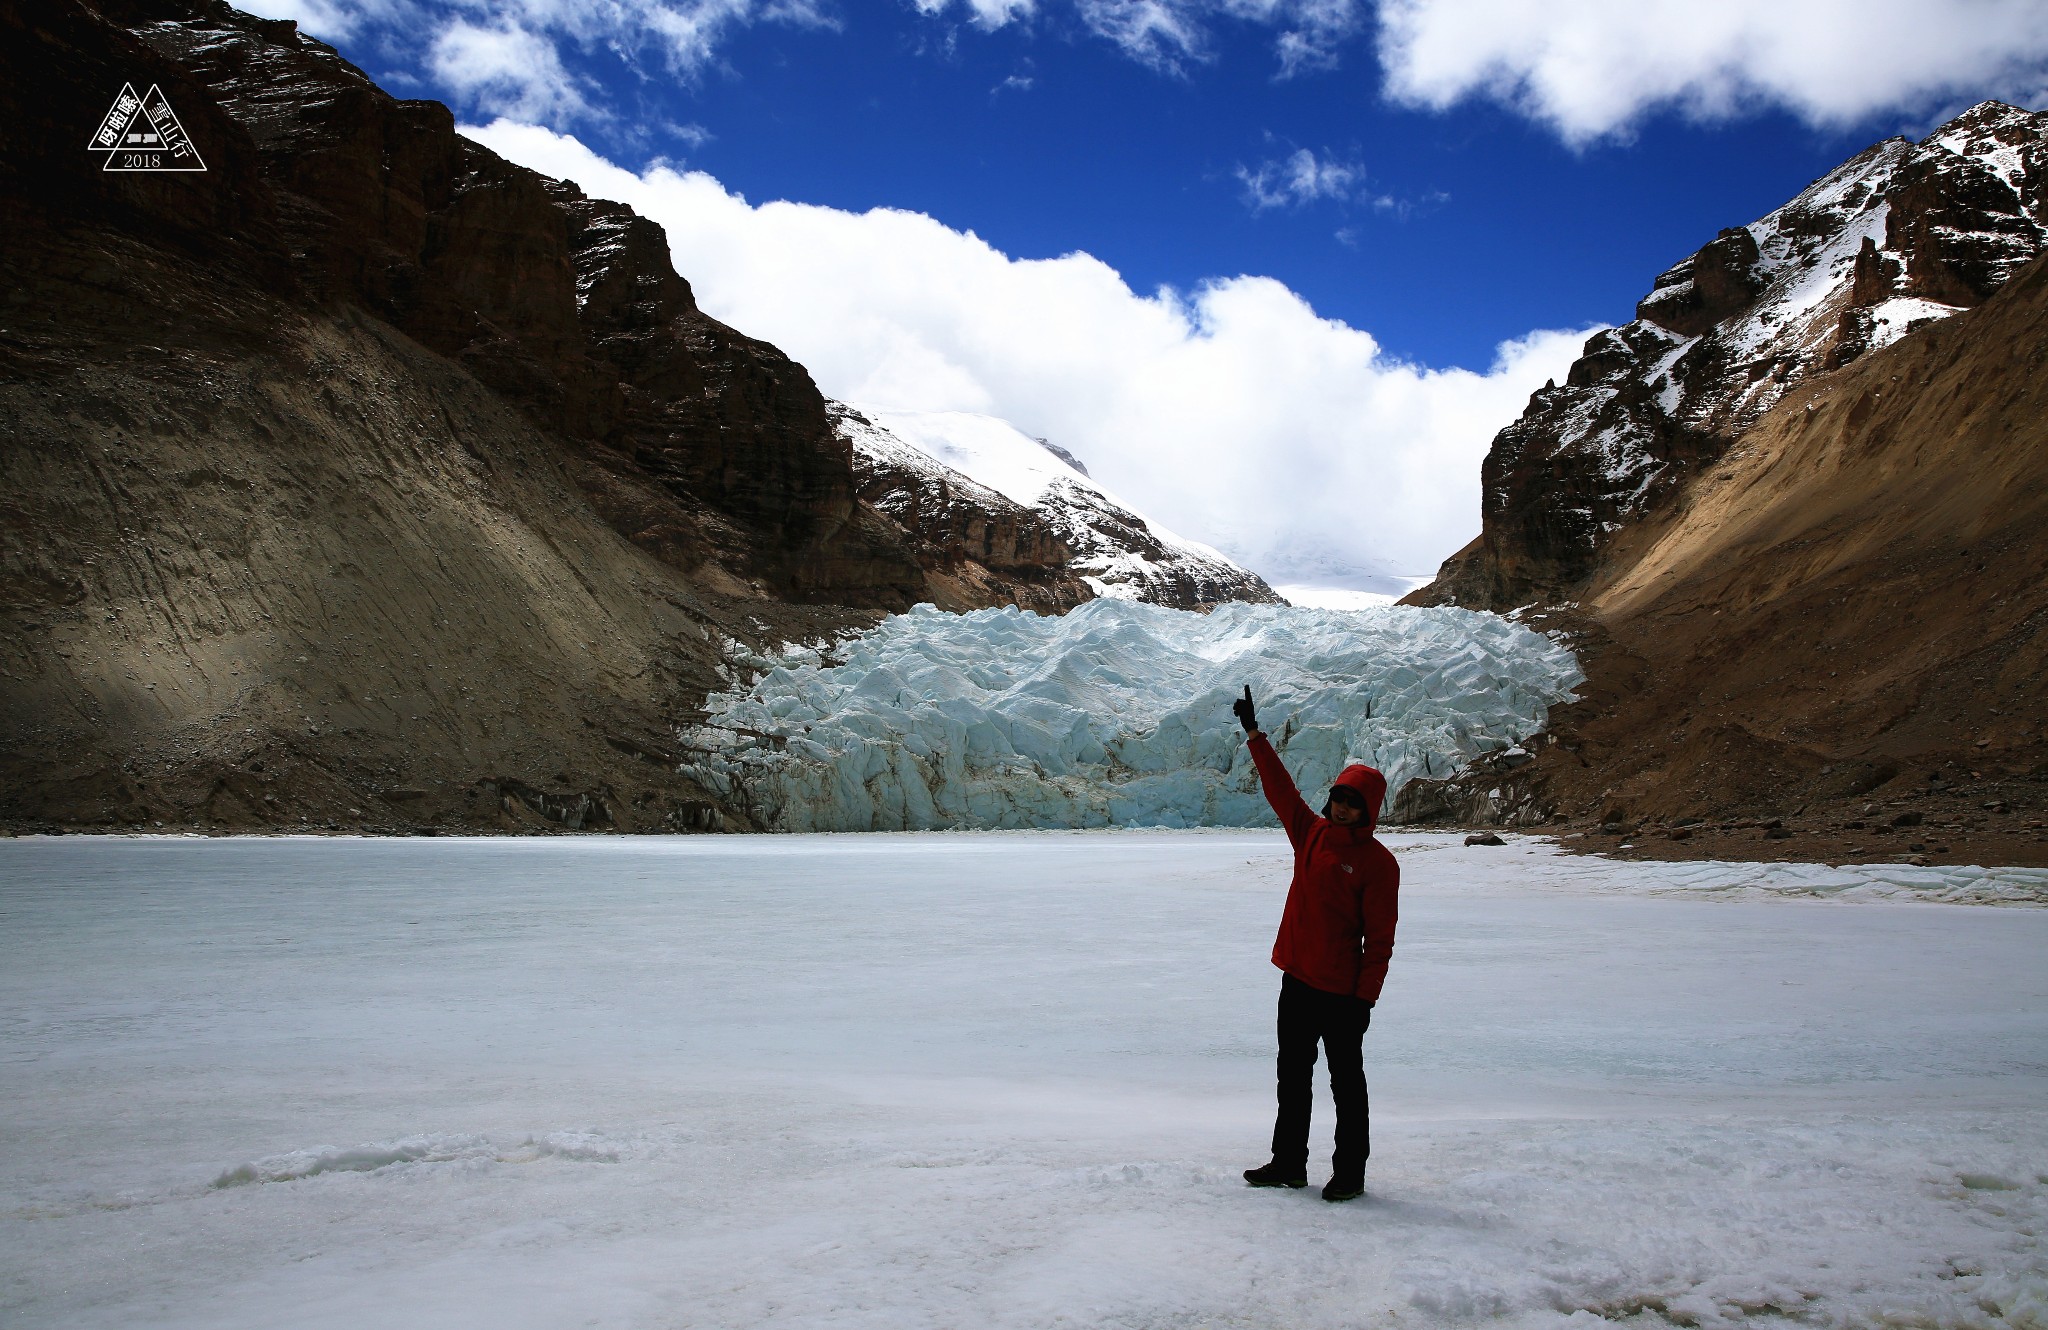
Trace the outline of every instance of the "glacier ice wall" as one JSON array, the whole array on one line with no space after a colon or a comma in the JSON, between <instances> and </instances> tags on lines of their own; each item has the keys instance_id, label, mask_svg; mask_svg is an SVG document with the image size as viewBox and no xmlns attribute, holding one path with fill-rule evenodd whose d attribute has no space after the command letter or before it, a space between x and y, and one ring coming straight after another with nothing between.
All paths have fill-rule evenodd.
<instances>
[{"instance_id":1,"label":"glacier ice wall","mask_svg":"<svg viewBox=\"0 0 2048 1330\"><path fill-rule=\"evenodd\" d=\"M1347 761L1366 761L1387 773L1391 794L1413 777L1448 775L1468 758L1530 735L1583 678L1570 648L1500 616L1452 607L1339 611L1232 602L1206 614L1103 598L1054 618L1003 608L955 615L923 604L831 649L788 647L779 659L736 656L733 689L709 697L707 722L680 733L691 756L683 770L779 831L1271 825L1230 703L1248 683L1258 700L1261 722L1311 801Z\"/></svg>"}]
</instances>

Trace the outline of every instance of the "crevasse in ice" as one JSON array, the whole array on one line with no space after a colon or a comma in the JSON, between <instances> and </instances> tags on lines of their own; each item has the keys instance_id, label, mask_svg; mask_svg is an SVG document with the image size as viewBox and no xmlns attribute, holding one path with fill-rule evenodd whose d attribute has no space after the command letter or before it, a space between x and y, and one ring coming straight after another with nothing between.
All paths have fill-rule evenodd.
<instances>
[{"instance_id":1,"label":"crevasse in ice","mask_svg":"<svg viewBox=\"0 0 2048 1330\"><path fill-rule=\"evenodd\" d=\"M1391 793L1416 776L1447 776L1468 758L1533 734L1583 676L1569 647L1500 616L1452 607L1340 611L1232 603L1205 614L1101 598L1056 618L1005 608L956 615L923 604L827 651L790 647L778 660L737 655L733 690L710 696L706 723L683 730L687 773L780 831L1272 824L1229 704L1250 684L1265 728L1311 801L1347 761L1365 761L1386 772Z\"/></svg>"}]
</instances>

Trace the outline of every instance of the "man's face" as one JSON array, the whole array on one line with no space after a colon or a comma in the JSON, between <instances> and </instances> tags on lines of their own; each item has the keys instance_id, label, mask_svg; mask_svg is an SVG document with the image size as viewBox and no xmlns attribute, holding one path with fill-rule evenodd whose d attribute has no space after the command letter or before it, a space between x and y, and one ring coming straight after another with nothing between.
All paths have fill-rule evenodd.
<instances>
[{"instance_id":1,"label":"man's face","mask_svg":"<svg viewBox=\"0 0 2048 1330\"><path fill-rule=\"evenodd\" d=\"M1366 812L1363 802L1357 794L1345 786L1334 786L1331 791L1329 809L1330 820L1337 825L1349 827L1364 823Z\"/></svg>"}]
</instances>

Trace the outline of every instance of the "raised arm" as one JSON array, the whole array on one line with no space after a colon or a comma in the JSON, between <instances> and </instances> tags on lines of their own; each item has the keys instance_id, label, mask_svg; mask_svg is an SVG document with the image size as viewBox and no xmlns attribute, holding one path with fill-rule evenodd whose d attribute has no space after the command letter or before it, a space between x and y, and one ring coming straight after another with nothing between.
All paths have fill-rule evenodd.
<instances>
[{"instance_id":1,"label":"raised arm","mask_svg":"<svg viewBox=\"0 0 2048 1330\"><path fill-rule=\"evenodd\" d=\"M1276 813L1293 846L1299 851L1316 817L1303 800L1292 780L1259 727L1250 686L1246 684L1242 699L1233 701L1232 710L1248 737L1248 743L1265 797Z\"/></svg>"},{"instance_id":2,"label":"raised arm","mask_svg":"<svg viewBox=\"0 0 2048 1330\"><path fill-rule=\"evenodd\" d=\"M1275 812L1295 848L1300 849L1317 816L1302 799L1291 777L1263 732L1255 730L1250 734L1247 745L1253 759L1265 797Z\"/></svg>"}]
</instances>

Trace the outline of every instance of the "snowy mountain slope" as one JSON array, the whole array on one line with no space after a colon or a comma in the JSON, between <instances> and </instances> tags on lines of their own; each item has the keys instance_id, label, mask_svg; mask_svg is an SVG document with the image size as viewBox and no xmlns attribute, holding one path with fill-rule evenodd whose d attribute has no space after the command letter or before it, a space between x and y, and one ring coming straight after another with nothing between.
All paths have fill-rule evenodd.
<instances>
[{"instance_id":1,"label":"snowy mountain slope","mask_svg":"<svg viewBox=\"0 0 2048 1330\"><path fill-rule=\"evenodd\" d=\"M1039 511L948 467L839 402L826 403L835 434L847 445L858 497L902 530L932 589L926 599L944 609L962 610L1006 602L1034 612L1058 614L1095 597L1096 592L1071 565L1075 550Z\"/></svg>"},{"instance_id":2,"label":"snowy mountain slope","mask_svg":"<svg viewBox=\"0 0 2048 1330\"><path fill-rule=\"evenodd\" d=\"M681 733L686 772L772 829L849 831L960 828L1272 825L1229 705L1246 684L1254 689L1267 727L1304 791L1323 788L1348 759L1370 762L1387 773L1391 797L1410 779L1445 774L1534 733L1582 677L1571 649L1499 616L1456 609L1343 612L1229 603L1205 615L1105 597L1058 617L1006 608L955 616L925 606L891 619L828 655L792 647L780 658L735 658L734 687L708 699L706 721Z\"/></svg>"},{"instance_id":3,"label":"snowy mountain slope","mask_svg":"<svg viewBox=\"0 0 2048 1330\"><path fill-rule=\"evenodd\" d=\"M1985 101L1917 143L1895 138L1870 147L1761 220L1730 229L1658 278L1629 323L1592 336L1565 381L1534 393L1523 416L1498 434L1483 468L1482 536L1447 561L1437 580L1410 601L1505 607L1563 597L1593 570L1612 533L1648 511L1706 465L1797 385L1898 340L1913 329L1980 303L2048 242L2048 115Z\"/></svg>"},{"instance_id":4,"label":"snowy mountain slope","mask_svg":"<svg viewBox=\"0 0 2048 1330\"><path fill-rule=\"evenodd\" d=\"M1027 513L1067 550L1067 567L1096 596L1196 609L1231 601L1275 603L1280 599L1263 580L1208 546L1178 536L1135 512L1091 478L1073 457L997 418L961 412L898 412L834 404L830 411L841 436L851 444L862 497L916 532L976 530L975 520L962 521L962 510L999 519Z\"/></svg>"}]
</instances>

